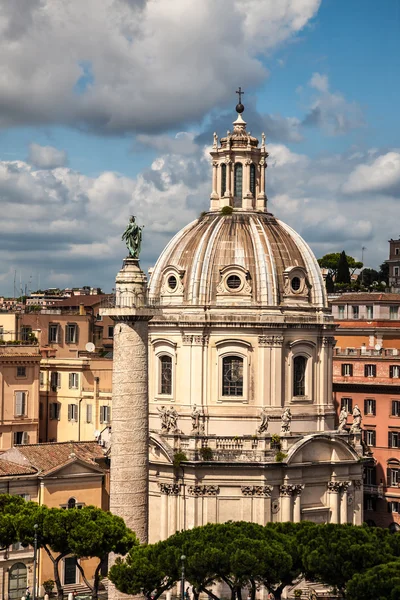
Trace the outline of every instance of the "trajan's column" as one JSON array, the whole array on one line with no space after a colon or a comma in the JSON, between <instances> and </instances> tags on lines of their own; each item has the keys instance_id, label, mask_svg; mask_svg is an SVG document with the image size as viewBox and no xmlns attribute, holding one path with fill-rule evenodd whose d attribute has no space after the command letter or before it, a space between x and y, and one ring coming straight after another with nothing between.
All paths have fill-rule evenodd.
<instances>
[{"instance_id":1,"label":"trajan's column","mask_svg":"<svg viewBox=\"0 0 400 600\"><path fill-rule=\"evenodd\" d=\"M142 543L148 542L148 444L149 438L148 415L148 323L155 312L147 306L147 280L139 264L139 256L141 244L141 230L132 216L122 237L126 242L129 254L116 278L116 291L115 306L101 311L104 315L109 316L115 321L114 338L112 397L112 432L111 436L112 454L110 481L110 511L123 518L127 526L133 530ZM115 600L128 597L111 586L109 598Z\"/></svg>"}]
</instances>

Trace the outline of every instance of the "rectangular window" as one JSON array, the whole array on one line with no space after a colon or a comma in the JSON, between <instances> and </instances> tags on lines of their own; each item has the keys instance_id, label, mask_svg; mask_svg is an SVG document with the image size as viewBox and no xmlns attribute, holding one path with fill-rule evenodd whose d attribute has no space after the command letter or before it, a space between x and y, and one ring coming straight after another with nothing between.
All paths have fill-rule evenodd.
<instances>
[{"instance_id":1,"label":"rectangular window","mask_svg":"<svg viewBox=\"0 0 400 600\"><path fill-rule=\"evenodd\" d=\"M397 487L399 482L400 482L400 478L399 476L400 470L396 468L389 468L388 470L389 474L388 481L388 485L391 487Z\"/></svg>"},{"instance_id":2,"label":"rectangular window","mask_svg":"<svg viewBox=\"0 0 400 600\"><path fill-rule=\"evenodd\" d=\"M389 309L389 316L390 320L398 320L399 307L397 306L390 306Z\"/></svg>"},{"instance_id":3,"label":"rectangular window","mask_svg":"<svg viewBox=\"0 0 400 600\"><path fill-rule=\"evenodd\" d=\"M60 420L60 414L61 404L59 403L53 402L55 403L50 403L50 419L53 420Z\"/></svg>"},{"instance_id":4,"label":"rectangular window","mask_svg":"<svg viewBox=\"0 0 400 600\"><path fill-rule=\"evenodd\" d=\"M376 509L376 499L372 497L368 496L365 496L364 499L364 509L370 511L375 511Z\"/></svg>"},{"instance_id":5,"label":"rectangular window","mask_svg":"<svg viewBox=\"0 0 400 600\"><path fill-rule=\"evenodd\" d=\"M366 308L367 312L367 319L373 319L373 307L372 305L368 305Z\"/></svg>"},{"instance_id":6,"label":"rectangular window","mask_svg":"<svg viewBox=\"0 0 400 600\"><path fill-rule=\"evenodd\" d=\"M396 501L389 501L388 504L388 512L393 513L398 513L399 511L399 503Z\"/></svg>"},{"instance_id":7,"label":"rectangular window","mask_svg":"<svg viewBox=\"0 0 400 600\"><path fill-rule=\"evenodd\" d=\"M21 329L21 341L26 342L30 341L30 340L32 336L32 328L29 326L22 326Z\"/></svg>"},{"instance_id":8,"label":"rectangular window","mask_svg":"<svg viewBox=\"0 0 400 600\"><path fill-rule=\"evenodd\" d=\"M16 374L18 378L25 378L26 376L26 367L24 366L18 366L17 368L17 372Z\"/></svg>"},{"instance_id":9,"label":"rectangular window","mask_svg":"<svg viewBox=\"0 0 400 600\"><path fill-rule=\"evenodd\" d=\"M172 357L168 355L162 355L159 359L159 393L161 394L172 395Z\"/></svg>"},{"instance_id":10,"label":"rectangular window","mask_svg":"<svg viewBox=\"0 0 400 600\"><path fill-rule=\"evenodd\" d=\"M15 393L15 416L18 417L22 416L26 416L26 392L20 391L16 392Z\"/></svg>"},{"instance_id":11,"label":"rectangular window","mask_svg":"<svg viewBox=\"0 0 400 600\"><path fill-rule=\"evenodd\" d=\"M79 374L77 373L70 373L69 376L69 388L72 389L78 389L79 385Z\"/></svg>"},{"instance_id":12,"label":"rectangular window","mask_svg":"<svg viewBox=\"0 0 400 600\"><path fill-rule=\"evenodd\" d=\"M359 306L352 306L352 315L354 319L358 319L359 317Z\"/></svg>"},{"instance_id":13,"label":"rectangular window","mask_svg":"<svg viewBox=\"0 0 400 600\"><path fill-rule=\"evenodd\" d=\"M18 445L23 443L23 433L25 432L19 431L18 432L14 432L13 439L13 441L14 445Z\"/></svg>"},{"instance_id":14,"label":"rectangular window","mask_svg":"<svg viewBox=\"0 0 400 600\"><path fill-rule=\"evenodd\" d=\"M376 468L374 467L366 467L365 472L365 484L368 485L376 485Z\"/></svg>"},{"instance_id":15,"label":"rectangular window","mask_svg":"<svg viewBox=\"0 0 400 600\"><path fill-rule=\"evenodd\" d=\"M110 407L108 406L100 406L100 423L110 423L111 411Z\"/></svg>"},{"instance_id":16,"label":"rectangular window","mask_svg":"<svg viewBox=\"0 0 400 600\"><path fill-rule=\"evenodd\" d=\"M353 365L351 364L342 364L341 370L342 372L342 376L353 376Z\"/></svg>"},{"instance_id":17,"label":"rectangular window","mask_svg":"<svg viewBox=\"0 0 400 600\"><path fill-rule=\"evenodd\" d=\"M392 403L392 416L400 416L400 401L397 400L393 400Z\"/></svg>"},{"instance_id":18,"label":"rectangular window","mask_svg":"<svg viewBox=\"0 0 400 600\"><path fill-rule=\"evenodd\" d=\"M389 370L390 379L391 378L400 378L400 365L390 365Z\"/></svg>"},{"instance_id":19,"label":"rectangular window","mask_svg":"<svg viewBox=\"0 0 400 600\"><path fill-rule=\"evenodd\" d=\"M50 379L52 392L58 390L56 389L61 387L61 373L57 372L51 372Z\"/></svg>"},{"instance_id":20,"label":"rectangular window","mask_svg":"<svg viewBox=\"0 0 400 600\"><path fill-rule=\"evenodd\" d=\"M344 311L345 307L343 306L338 306L338 318L340 319L344 319Z\"/></svg>"},{"instance_id":21,"label":"rectangular window","mask_svg":"<svg viewBox=\"0 0 400 600\"><path fill-rule=\"evenodd\" d=\"M40 386L43 386L44 384L44 372L42 371L40 371L39 379L40 383Z\"/></svg>"},{"instance_id":22,"label":"rectangular window","mask_svg":"<svg viewBox=\"0 0 400 600\"><path fill-rule=\"evenodd\" d=\"M388 446L391 448L399 448L400 436L398 431L389 431L388 438Z\"/></svg>"},{"instance_id":23,"label":"rectangular window","mask_svg":"<svg viewBox=\"0 0 400 600\"><path fill-rule=\"evenodd\" d=\"M68 404L68 421L78 421L78 406L75 404Z\"/></svg>"},{"instance_id":24,"label":"rectangular window","mask_svg":"<svg viewBox=\"0 0 400 600\"><path fill-rule=\"evenodd\" d=\"M348 413L352 413L352 398L344 397L342 397L341 400L341 408L345 408L345 409Z\"/></svg>"},{"instance_id":25,"label":"rectangular window","mask_svg":"<svg viewBox=\"0 0 400 600\"><path fill-rule=\"evenodd\" d=\"M3 341L4 337L4 327L2 326L0 326L0 340Z\"/></svg>"},{"instance_id":26,"label":"rectangular window","mask_svg":"<svg viewBox=\"0 0 400 600\"><path fill-rule=\"evenodd\" d=\"M400 268L395 266L393 270L393 275L397 277L399 274ZM398 250L400 249L396 249L396 254L398 254Z\"/></svg>"},{"instance_id":27,"label":"rectangular window","mask_svg":"<svg viewBox=\"0 0 400 600\"><path fill-rule=\"evenodd\" d=\"M53 323L49 325L49 343L59 343L59 324Z\"/></svg>"},{"instance_id":28,"label":"rectangular window","mask_svg":"<svg viewBox=\"0 0 400 600\"><path fill-rule=\"evenodd\" d=\"M395 248L395 255L399 255L400 249L400 248Z\"/></svg>"},{"instance_id":29,"label":"rectangular window","mask_svg":"<svg viewBox=\"0 0 400 600\"><path fill-rule=\"evenodd\" d=\"M108 326L108 338L113 338L114 336L114 326Z\"/></svg>"},{"instance_id":30,"label":"rectangular window","mask_svg":"<svg viewBox=\"0 0 400 600\"><path fill-rule=\"evenodd\" d=\"M76 323L68 323L66 327L66 343L76 344L78 341L78 327Z\"/></svg>"},{"instance_id":31,"label":"rectangular window","mask_svg":"<svg viewBox=\"0 0 400 600\"><path fill-rule=\"evenodd\" d=\"M364 373L365 377L376 377L376 365L374 364L366 364L364 367Z\"/></svg>"},{"instance_id":32,"label":"rectangular window","mask_svg":"<svg viewBox=\"0 0 400 600\"><path fill-rule=\"evenodd\" d=\"M86 421L87 423L91 423L92 421L92 406L91 404L87 404L86 409Z\"/></svg>"},{"instance_id":33,"label":"rectangular window","mask_svg":"<svg viewBox=\"0 0 400 600\"><path fill-rule=\"evenodd\" d=\"M364 430L364 441L367 445L368 446L375 446L376 444L376 432L373 430Z\"/></svg>"},{"instance_id":34,"label":"rectangular window","mask_svg":"<svg viewBox=\"0 0 400 600\"><path fill-rule=\"evenodd\" d=\"M373 399L365 399L364 402L364 414L367 415L376 415L376 401Z\"/></svg>"}]
</instances>

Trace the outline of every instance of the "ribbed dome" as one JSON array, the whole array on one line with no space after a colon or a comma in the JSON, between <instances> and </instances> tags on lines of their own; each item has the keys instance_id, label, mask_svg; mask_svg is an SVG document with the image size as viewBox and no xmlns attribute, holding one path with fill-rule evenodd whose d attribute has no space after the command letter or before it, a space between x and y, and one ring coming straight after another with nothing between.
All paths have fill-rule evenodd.
<instances>
[{"instance_id":1,"label":"ribbed dome","mask_svg":"<svg viewBox=\"0 0 400 600\"><path fill-rule=\"evenodd\" d=\"M168 304L211 305L215 304L232 305L247 303L251 305L278 306L289 303L295 306L297 299L299 304L317 307L327 307L324 282L316 259L309 247L294 230L270 214L255 212L235 212L228 216L211 212L191 223L177 233L161 254L152 273L149 285L150 298L157 299L168 295Z\"/></svg>"}]
</instances>

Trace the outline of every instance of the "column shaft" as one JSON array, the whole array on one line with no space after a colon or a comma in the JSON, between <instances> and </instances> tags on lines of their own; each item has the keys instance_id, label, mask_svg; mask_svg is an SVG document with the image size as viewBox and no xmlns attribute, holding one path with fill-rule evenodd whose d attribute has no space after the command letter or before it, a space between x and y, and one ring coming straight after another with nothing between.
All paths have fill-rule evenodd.
<instances>
[{"instance_id":1,"label":"column shaft","mask_svg":"<svg viewBox=\"0 0 400 600\"><path fill-rule=\"evenodd\" d=\"M331 512L331 517L330 522L336 524L340 523L339 522L339 496L338 492L331 491L329 494L329 501Z\"/></svg>"},{"instance_id":2,"label":"column shaft","mask_svg":"<svg viewBox=\"0 0 400 600\"><path fill-rule=\"evenodd\" d=\"M340 501L340 523L342 524L346 524L347 522L347 505L348 497L347 490L343 490Z\"/></svg>"},{"instance_id":3,"label":"column shaft","mask_svg":"<svg viewBox=\"0 0 400 600\"><path fill-rule=\"evenodd\" d=\"M296 494L294 497L293 517L293 521L296 522L300 522L301 520L301 494Z\"/></svg>"}]
</instances>

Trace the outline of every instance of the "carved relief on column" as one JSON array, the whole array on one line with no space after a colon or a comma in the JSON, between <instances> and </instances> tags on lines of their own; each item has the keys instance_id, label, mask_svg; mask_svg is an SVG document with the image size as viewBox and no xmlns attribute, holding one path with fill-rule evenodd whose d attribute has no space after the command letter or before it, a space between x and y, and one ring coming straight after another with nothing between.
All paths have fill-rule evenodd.
<instances>
[{"instance_id":1,"label":"carved relief on column","mask_svg":"<svg viewBox=\"0 0 400 600\"><path fill-rule=\"evenodd\" d=\"M241 489L242 495L247 496L271 497L271 494L273 490L273 486L267 485L265 486L241 486Z\"/></svg>"},{"instance_id":2,"label":"carved relief on column","mask_svg":"<svg viewBox=\"0 0 400 600\"><path fill-rule=\"evenodd\" d=\"M341 482L331 481L327 483L328 491L331 493L339 493L341 488Z\"/></svg>"},{"instance_id":3,"label":"carved relief on column","mask_svg":"<svg viewBox=\"0 0 400 600\"><path fill-rule=\"evenodd\" d=\"M300 495L304 488L304 484L284 484L280 486L280 495L283 496L293 496Z\"/></svg>"},{"instance_id":4,"label":"carved relief on column","mask_svg":"<svg viewBox=\"0 0 400 600\"><path fill-rule=\"evenodd\" d=\"M283 344L284 340L283 336L279 335L272 335L270 336L262 335L258 337L258 342L259 346L276 347L281 347Z\"/></svg>"},{"instance_id":5,"label":"carved relief on column","mask_svg":"<svg viewBox=\"0 0 400 600\"><path fill-rule=\"evenodd\" d=\"M361 481L363 480L355 480L354 482L354 486L355 490L361 490L363 482Z\"/></svg>"},{"instance_id":6,"label":"carved relief on column","mask_svg":"<svg viewBox=\"0 0 400 600\"><path fill-rule=\"evenodd\" d=\"M179 495L181 485L176 483L160 483L159 485L161 494L170 495L176 496Z\"/></svg>"},{"instance_id":7,"label":"carved relief on column","mask_svg":"<svg viewBox=\"0 0 400 600\"><path fill-rule=\"evenodd\" d=\"M335 346L337 342L334 337L323 337L322 340L322 345L325 347L333 347Z\"/></svg>"},{"instance_id":8,"label":"carved relief on column","mask_svg":"<svg viewBox=\"0 0 400 600\"><path fill-rule=\"evenodd\" d=\"M215 496L219 494L219 486L215 485L193 485L188 487L188 495L196 497L203 496Z\"/></svg>"}]
</instances>

